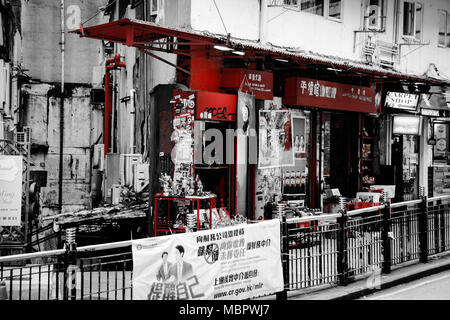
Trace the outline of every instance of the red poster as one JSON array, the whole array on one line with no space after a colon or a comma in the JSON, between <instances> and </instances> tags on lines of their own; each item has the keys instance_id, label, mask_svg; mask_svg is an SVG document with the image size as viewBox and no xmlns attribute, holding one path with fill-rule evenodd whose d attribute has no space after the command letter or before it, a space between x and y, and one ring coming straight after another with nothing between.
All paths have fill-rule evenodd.
<instances>
[{"instance_id":1,"label":"red poster","mask_svg":"<svg viewBox=\"0 0 450 320\"><path fill-rule=\"evenodd\" d=\"M283 99L283 104L323 108L328 109L368 113L377 113L375 98L376 92L374 88L330 82L326 81L295 77L285 79L285 93Z\"/></svg>"},{"instance_id":2,"label":"red poster","mask_svg":"<svg viewBox=\"0 0 450 320\"><path fill-rule=\"evenodd\" d=\"M196 106L197 104L195 116L197 120L202 120L230 121L236 121L236 114L237 96L233 95L220 93L204 91L196 92L197 99Z\"/></svg>"},{"instance_id":3,"label":"red poster","mask_svg":"<svg viewBox=\"0 0 450 320\"><path fill-rule=\"evenodd\" d=\"M268 100L273 100L273 74L270 72L251 70L236 68L228 68L223 70L222 74L221 85L222 88L232 88L247 93L255 95L255 99Z\"/></svg>"}]
</instances>

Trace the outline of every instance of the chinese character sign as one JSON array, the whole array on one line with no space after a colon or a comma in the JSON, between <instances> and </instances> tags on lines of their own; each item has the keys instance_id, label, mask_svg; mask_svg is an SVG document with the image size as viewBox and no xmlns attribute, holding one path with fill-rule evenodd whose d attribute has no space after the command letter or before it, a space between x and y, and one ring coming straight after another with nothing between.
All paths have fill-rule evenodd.
<instances>
[{"instance_id":1,"label":"chinese character sign","mask_svg":"<svg viewBox=\"0 0 450 320\"><path fill-rule=\"evenodd\" d=\"M285 91L283 99L283 104L304 106L309 107L317 107L326 109L343 110L356 112L373 113L377 113L375 97L376 91L374 88L339 83L313 79L294 77L286 78L285 87Z\"/></svg>"},{"instance_id":2,"label":"chinese character sign","mask_svg":"<svg viewBox=\"0 0 450 320\"><path fill-rule=\"evenodd\" d=\"M22 156L0 156L0 226L21 226L21 212L22 190Z\"/></svg>"},{"instance_id":3,"label":"chinese character sign","mask_svg":"<svg viewBox=\"0 0 450 320\"><path fill-rule=\"evenodd\" d=\"M137 300L182 300L247 299L263 295L276 293L283 290L283 279L280 252L280 224L279 220L275 220L249 225L243 225L211 230L138 240L133 241L132 247L133 255L133 298Z\"/></svg>"}]
</instances>

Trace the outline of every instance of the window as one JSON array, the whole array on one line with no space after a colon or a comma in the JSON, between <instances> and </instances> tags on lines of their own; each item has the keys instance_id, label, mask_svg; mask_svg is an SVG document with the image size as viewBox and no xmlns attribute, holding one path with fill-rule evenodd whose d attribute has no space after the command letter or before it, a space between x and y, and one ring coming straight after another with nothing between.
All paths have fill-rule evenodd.
<instances>
[{"instance_id":1,"label":"window","mask_svg":"<svg viewBox=\"0 0 450 320\"><path fill-rule=\"evenodd\" d=\"M339 20L341 19L341 0L329 0L329 11L328 16L331 18Z\"/></svg>"},{"instance_id":2,"label":"window","mask_svg":"<svg viewBox=\"0 0 450 320\"><path fill-rule=\"evenodd\" d=\"M324 0L301 0L301 11L303 11L311 13L322 16L324 15Z\"/></svg>"},{"instance_id":3,"label":"window","mask_svg":"<svg viewBox=\"0 0 450 320\"><path fill-rule=\"evenodd\" d=\"M423 8L422 4L415 2L404 1L403 10L403 35L405 36L414 38L421 41L422 36L423 14Z\"/></svg>"},{"instance_id":4,"label":"window","mask_svg":"<svg viewBox=\"0 0 450 320\"><path fill-rule=\"evenodd\" d=\"M158 0L151 0L150 3L150 20L151 22L155 22L157 17L158 11Z\"/></svg>"},{"instance_id":5,"label":"window","mask_svg":"<svg viewBox=\"0 0 450 320\"><path fill-rule=\"evenodd\" d=\"M447 11L441 10L439 10L439 29L438 40L438 44L442 46L450 47L450 15Z\"/></svg>"},{"instance_id":6,"label":"window","mask_svg":"<svg viewBox=\"0 0 450 320\"><path fill-rule=\"evenodd\" d=\"M337 20L341 20L342 16L342 0L282 0L281 2L273 1L271 6L280 6L281 3L285 7L290 7L305 12L321 16L326 16L332 19Z\"/></svg>"}]
</instances>

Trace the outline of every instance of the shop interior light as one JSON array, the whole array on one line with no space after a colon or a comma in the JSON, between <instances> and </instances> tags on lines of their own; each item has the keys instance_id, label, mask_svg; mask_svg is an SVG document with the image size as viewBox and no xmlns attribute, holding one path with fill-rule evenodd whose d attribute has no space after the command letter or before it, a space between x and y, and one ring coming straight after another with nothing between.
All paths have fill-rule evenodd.
<instances>
[{"instance_id":1,"label":"shop interior light","mask_svg":"<svg viewBox=\"0 0 450 320\"><path fill-rule=\"evenodd\" d=\"M231 53L241 56L245 56L245 52L243 52L245 51L235 50Z\"/></svg>"},{"instance_id":2,"label":"shop interior light","mask_svg":"<svg viewBox=\"0 0 450 320\"><path fill-rule=\"evenodd\" d=\"M332 71L338 72L342 72L344 70L335 68L329 67L328 66L327 70Z\"/></svg>"},{"instance_id":3,"label":"shop interior light","mask_svg":"<svg viewBox=\"0 0 450 320\"><path fill-rule=\"evenodd\" d=\"M275 58L274 60L280 61L281 62L285 62L285 63L289 62L289 60L280 58Z\"/></svg>"},{"instance_id":4,"label":"shop interior light","mask_svg":"<svg viewBox=\"0 0 450 320\"><path fill-rule=\"evenodd\" d=\"M223 51L232 51L233 49L226 46L220 45L214 45L214 47L216 50Z\"/></svg>"}]
</instances>

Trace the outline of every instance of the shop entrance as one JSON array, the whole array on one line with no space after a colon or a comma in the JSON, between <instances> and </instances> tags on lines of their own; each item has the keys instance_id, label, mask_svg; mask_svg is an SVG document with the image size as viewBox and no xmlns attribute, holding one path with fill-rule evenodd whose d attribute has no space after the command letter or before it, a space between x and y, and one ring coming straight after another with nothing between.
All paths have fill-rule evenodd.
<instances>
[{"instance_id":1,"label":"shop entrance","mask_svg":"<svg viewBox=\"0 0 450 320\"><path fill-rule=\"evenodd\" d=\"M222 153L217 162L208 163L208 159L203 159L202 163L197 163L195 167L195 172L199 177L203 184L206 191L211 191L217 195L217 206L226 207L229 212L233 212L234 209L232 195L234 194L232 176L233 168L232 164L226 163L228 156L227 152L226 141L223 141L222 149ZM227 122L211 121L198 121L197 123L201 128L202 133L201 137L205 137L205 131L212 129L220 131L225 140L226 134L226 130L233 128L232 124ZM203 145L202 150L204 151L208 145L215 141L207 141L203 139ZM214 149L211 155L215 158L219 150Z\"/></svg>"},{"instance_id":2,"label":"shop entrance","mask_svg":"<svg viewBox=\"0 0 450 320\"><path fill-rule=\"evenodd\" d=\"M359 146L358 142L359 132L359 114L355 113L336 113L327 112L325 115L325 127L330 129L325 131L325 134L330 134L327 140L330 145L323 151L330 153L324 157L324 167L330 166L323 172L329 175L324 175L325 187L331 189L339 189L341 195L345 197L353 198L359 190L359 177L358 162Z\"/></svg>"},{"instance_id":3,"label":"shop entrance","mask_svg":"<svg viewBox=\"0 0 450 320\"><path fill-rule=\"evenodd\" d=\"M396 175L396 201L405 201L417 199L419 186L418 176L419 164L419 136L413 135L395 135L393 139L392 150L392 164L395 168Z\"/></svg>"}]
</instances>

